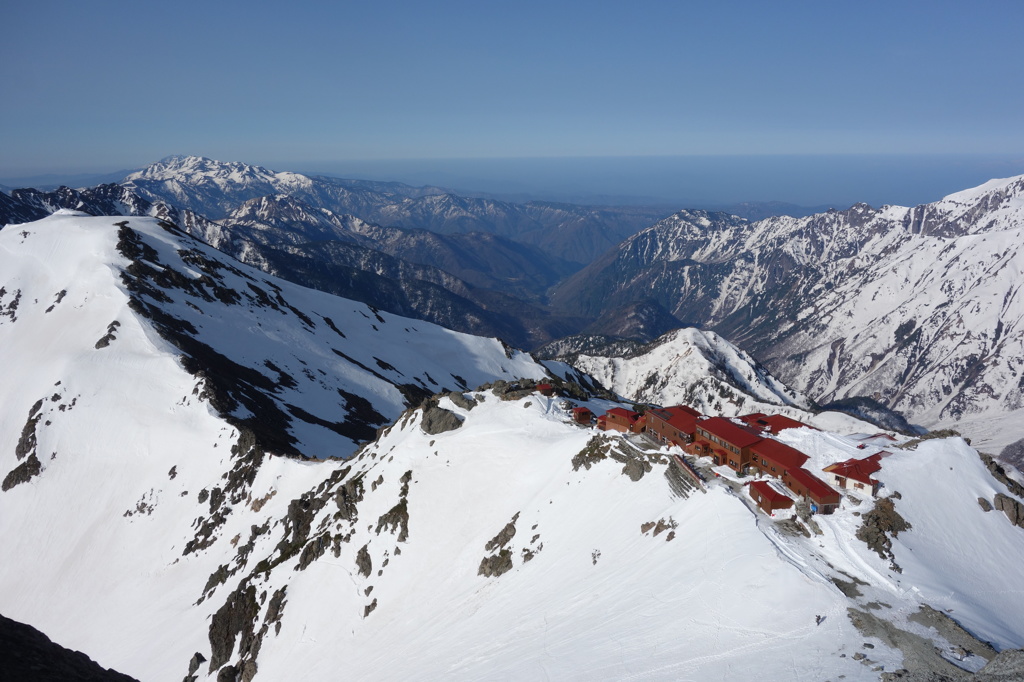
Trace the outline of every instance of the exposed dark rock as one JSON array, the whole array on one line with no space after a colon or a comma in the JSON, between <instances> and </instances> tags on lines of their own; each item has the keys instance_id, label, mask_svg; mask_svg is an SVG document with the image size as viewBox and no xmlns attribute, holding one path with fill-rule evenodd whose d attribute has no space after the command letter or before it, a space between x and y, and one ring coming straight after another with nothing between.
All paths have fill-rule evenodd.
<instances>
[{"instance_id":1,"label":"exposed dark rock","mask_svg":"<svg viewBox=\"0 0 1024 682\"><path fill-rule=\"evenodd\" d=\"M892 569L901 572L895 561L891 550L892 546L892 538L897 537L899 533L910 529L911 525L895 510L893 500L895 493L890 497L876 500L874 508L862 516L863 523L856 533L856 537L865 543L882 558L890 560Z\"/></svg>"},{"instance_id":2,"label":"exposed dark rock","mask_svg":"<svg viewBox=\"0 0 1024 682\"><path fill-rule=\"evenodd\" d=\"M573 470L578 471L581 466L589 470L593 464L607 458L608 453L611 449L611 440L606 436L596 435L591 438L583 449L574 456L572 460Z\"/></svg>"},{"instance_id":3,"label":"exposed dark rock","mask_svg":"<svg viewBox=\"0 0 1024 682\"><path fill-rule=\"evenodd\" d=\"M992 476L1007 487L1011 493L1019 498L1024 498L1024 487L1008 475L1002 465L994 458L990 455L983 453L979 453L979 456Z\"/></svg>"},{"instance_id":4,"label":"exposed dark rock","mask_svg":"<svg viewBox=\"0 0 1024 682\"><path fill-rule=\"evenodd\" d=\"M516 532L515 524L519 517L519 512L517 512L509 523L493 538L489 542L485 544L485 550L490 552L500 547L504 547L515 536Z\"/></svg>"},{"instance_id":5,"label":"exposed dark rock","mask_svg":"<svg viewBox=\"0 0 1024 682\"><path fill-rule=\"evenodd\" d=\"M513 567L512 556L512 551L506 548L501 550L497 555L486 557L482 560L478 570L478 574L487 577L497 577L505 573Z\"/></svg>"},{"instance_id":6,"label":"exposed dark rock","mask_svg":"<svg viewBox=\"0 0 1024 682\"><path fill-rule=\"evenodd\" d=\"M934 629L946 640L952 645L961 649L964 655L970 654L978 656L988 661L994 659L997 653L993 647L987 643L977 639L946 614L923 603L916 613L910 615L909 620Z\"/></svg>"},{"instance_id":7,"label":"exposed dark rock","mask_svg":"<svg viewBox=\"0 0 1024 682\"><path fill-rule=\"evenodd\" d=\"M53 642L43 633L28 625L0 616L0 679L16 682L139 682L133 678L110 669L105 669L83 653L65 648Z\"/></svg>"},{"instance_id":8,"label":"exposed dark rock","mask_svg":"<svg viewBox=\"0 0 1024 682\"><path fill-rule=\"evenodd\" d=\"M303 547L296 570L303 570L308 567L311 563L323 555L327 549L330 543L330 536L326 534L322 534L312 539Z\"/></svg>"},{"instance_id":9,"label":"exposed dark rock","mask_svg":"<svg viewBox=\"0 0 1024 682\"><path fill-rule=\"evenodd\" d=\"M900 448L910 450L915 450L919 444L926 440L950 438L955 437L963 437L958 431L951 429L938 429L940 430L931 431L915 439L913 439L899 446ZM970 439L964 437L964 441L969 445Z\"/></svg>"},{"instance_id":10,"label":"exposed dark rock","mask_svg":"<svg viewBox=\"0 0 1024 682\"><path fill-rule=\"evenodd\" d=\"M673 520L670 516L667 521L664 519L659 519L654 528L653 535L656 536L665 531L670 529L674 529L678 527L678 523Z\"/></svg>"},{"instance_id":11,"label":"exposed dark rock","mask_svg":"<svg viewBox=\"0 0 1024 682\"><path fill-rule=\"evenodd\" d=\"M851 599L862 596L859 585L868 585L864 582L854 577L849 581L844 580L834 576L829 576L829 578L839 589L844 595Z\"/></svg>"},{"instance_id":12,"label":"exposed dark rock","mask_svg":"<svg viewBox=\"0 0 1024 682\"><path fill-rule=\"evenodd\" d=\"M16 446L15 451L16 457L20 460L31 454L35 453L37 442L36 427L41 418L40 412L43 402L40 398L30 409L29 416L22 430L21 436Z\"/></svg>"},{"instance_id":13,"label":"exposed dark rock","mask_svg":"<svg viewBox=\"0 0 1024 682\"><path fill-rule=\"evenodd\" d=\"M405 404L409 407L414 407L419 405L432 396L433 392L423 386L412 383L404 383L402 384L395 384L396 388L401 392L405 400Z\"/></svg>"},{"instance_id":14,"label":"exposed dark rock","mask_svg":"<svg viewBox=\"0 0 1024 682\"><path fill-rule=\"evenodd\" d=\"M364 610L364 618L366 617L376 609L377 605L377 600L378 599L374 598L371 603L366 606Z\"/></svg>"},{"instance_id":15,"label":"exposed dark rock","mask_svg":"<svg viewBox=\"0 0 1024 682\"><path fill-rule=\"evenodd\" d=\"M993 510L992 504L985 498L979 496L978 503L981 508L984 512L989 512Z\"/></svg>"},{"instance_id":16,"label":"exposed dark rock","mask_svg":"<svg viewBox=\"0 0 1024 682\"><path fill-rule=\"evenodd\" d=\"M452 411L433 405L424 408L423 416L420 425L422 430L429 435L437 435L441 433L454 430L462 426L463 419Z\"/></svg>"},{"instance_id":17,"label":"exposed dark rock","mask_svg":"<svg viewBox=\"0 0 1024 682\"><path fill-rule=\"evenodd\" d=\"M917 680L930 682L955 681L969 679L968 673L949 662L939 654L933 642L918 635L907 631L867 611L850 608L846 611L852 623L862 635L879 639L887 646L902 651L904 668L921 675ZM893 680L916 679L912 678L886 676L895 674L886 673L882 675L882 679Z\"/></svg>"},{"instance_id":18,"label":"exposed dark rock","mask_svg":"<svg viewBox=\"0 0 1024 682\"><path fill-rule=\"evenodd\" d=\"M1002 493L996 493L994 501L994 508L1004 513L1013 525L1020 526L1024 526L1024 504L1013 498Z\"/></svg>"},{"instance_id":19,"label":"exposed dark rock","mask_svg":"<svg viewBox=\"0 0 1024 682\"><path fill-rule=\"evenodd\" d=\"M629 477L632 481L636 482L640 480L648 470L649 472L651 468L650 463L636 458L632 458L628 460L623 468L622 473Z\"/></svg>"},{"instance_id":20,"label":"exposed dark rock","mask_svg":"<svg viewBox=\"0 0 1024 682\"><path fill-rule=\"evenodd\" d=\"M334 497L335 504L339 508L336 516L338 519L348 521L353 523L357 520L358 510L358 504L363 498L364 494L363 481L363 476L358 477L347 481L340 486Z\"/></svg>"},{"instance_id":21,"label":"exposed dark rock","mask_svg":"<svg viewBox=\"0 0 1024 682\"><path fill-rule=\"evenodd\" d=\"M239 672L238 668L232 665L227 665L219 670L216 680L218 682L239 682Z\"/></svg>"},{"instance_id":22,"label":"exposed dark rock","mask_svg":"<svg viewBox=\"0 0 1024 682\"><path fill-rule=\"evenodd\" d=\"M811 532L801 523L796 515L792 517L779 521L775 521L775 527L782 532L788 535L793 536L803 535L804 537L811 538Z\"/></svg>"},{"instance_id":23,"label":"exposed dark rock","mask_svg":"<svg viewBox=\"0 0 1024 682\"><path fill-rule=\"evenodd\" d=\"M202 663L206 662L206 658L201 652L196 652L190 660L188 671L188 675L191 676L197 672Z\"/></svg>"},{"instance_id":24,"label":"exposed dark rock","mask_svg":"<svg viewBox=\"0 0 1024 682\"><path fill-rule=\"evenodd\" d=\"M451 392L445 395L447 395L455 405L463 409L471 410L478 404L477 400L460 392Z\"/></svg>"},{"instance_id":25,"label":"exposed dark rock","mask_svg":"<svg viewBox=\"0 0 1024 682\"><path fill-rule=\"evenodd\" d=\"M382 529L386 529L393 533L398 530L397 542L406 542L409 532L408 528L409 518L407 503L404 494L399 502L390 510L379 517L375 530L378 535Z\"/></svg>"},{"instance_id":26,"label":"exposed dark rock","mask_svg":"<svg viewBox=\"0 0 1024 682\"><path fill-rule=\"evenodd\" d=\"M95 344L95 349L101 349L110 345L110 342L116 339L116 332L120 325L119 321L116 320L108 325L106 335L100 338Z\"/></svg>"},{"instance_id":27,"label":"exposed dark rock","mask_svg":"<svg viewBox=\"0 0 1024 682\"><path fill-rule=\"evenodd\" d=\"M368 546L364 545L357 553L356 558L356 563L359 573L365 577L370 577L372 570L372 561L368 551Z\"/></svg>"},{"instance_id":28,"label":"exposed dark rock","mask_svg":"<svg viewBox=\"0 0 1024 682\"><path fill-rule=\"evenodd\" d=\"M41 473L41 464L34 451L26 460L10 471L4 479L0 488L5 492L18 485L27 482Z\"/></svg>"},{"instance_id":29,"label":"exposed dark rock","mask_svg":"<svg viewBox=\"0 0 1024 682\"><path fill-rule=\"evenodd\" d=\"M259 611L255 587L251 585L240 585L238 589L230 595L225 603L212 617L209 632L211 651L210 672L217 670L226 664L234 650L236 641L240 638L239 647L240 656L244 658L253 642L255 624Z\"/></svg>"}]
</instances>

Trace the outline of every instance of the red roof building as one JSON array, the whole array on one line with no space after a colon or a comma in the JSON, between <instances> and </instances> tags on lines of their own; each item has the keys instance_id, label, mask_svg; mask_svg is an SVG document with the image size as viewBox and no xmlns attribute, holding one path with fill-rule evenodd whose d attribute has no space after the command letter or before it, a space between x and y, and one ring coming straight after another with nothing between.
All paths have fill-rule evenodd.
<instances>
[{"instance_id":1,"label":"red roof building","mask_svg":"<svg viewBox=\"0 0 1024 682\"><path fill-rule=\"evenodd\" d=\"M792 508L794 500L787 495L777 489L768 481L754 481L748 487L748 493L758 506L767 514L772 515L775 510Z\"/></svg>"},{"instance_id":2,"label":"red roof building","mask_svg":"<svg viewBox=\"0 0 1024 682\"><path fill-rule=\"evenodd\" d=\"M750 448L752 456L752 466L756 467L762 472L775 478L781 478L787 470L802 467L809 457L790 446L770 438L766 438L754 444Z\"/></svg>"},{"instance_id":3,"label":"red roof building","mask_svg":"<svg viewBox=\"0 0 1024 682\"><path fill-rule=\"evenodd\" d=\"M824 472L829 475L825 479L840 489L851 489L865 492L870 491L872 496L877 494L880 482L869 475L881 469L880 460L884 454L878 453L859 460L853 458L825 467Z\"/></svg>"},{"instance_id":4,"label":"red roof building","mask_svg":"<svg viewBox=\"0 0 1024 682\"><path fill-rule=\"evenodd\" d=\"M767 431L774 435L786 429L793 428L814 428L804 423L782 415L767 415L763 413L756 413L738 417L750 426L761 431Z\"/></svg>"},{"instance_id":5,"label":"red roof building","mask_svg":"<svg viewBox=\"0 0 1024 682\"><path fill-rule=\"evenodd\" d=\"M837 509L840 501L840 494L805 469L801 468L794 468L786 471L782 479L786 486L797 495L811 502L811 512L816 513L829 514Z\"/></svg>"},{"instance_id":6,"label":"red roof building","mask_svg":"<svg viewBox=\"0 0 1024 682\"><path fill-rule=\"evenodd\" d=\"M750 447L762 439L748 427L743 427L723 417L698 419L694 440L698 453L704 456L710 456L715 465L725 464L736 471L743 471L752 461Z\"/></svg>"},{"instance_id":7,"label":"red roof building","mask_svg":"<svg viewBox=\"0 0 1024 682\"><path fill-rule=\"evenodd\" d=\"M688 406L681 405L672 407L649 409L646 413L646 432L654 434L655 438L664 443L671 443L681 447L692 441L696 430L697 420L701 415L698 411Z\"/></svg>"},{"instance_id":8,"label":"red roof building","mask_svg":"<svg viewBox=\"0 0 1024 682\"><path fill-rule=\"evenodd\" d=\"M617 407L609 410L603 415L598 417L597 424L598 428L602 430L614 430L622 432L638 432L639 428L636 423L641 419L641 415L632 411Z\"/></svg>"},{"instance_id":9,"label":"red roof building","mask_svg":"<svg viewBox=\"0 0 1024 682\"><path fill-rule=\"evenodd\" d=\"M536 385L536 390L545 396L551 396L554 394L554 390L553 386L549 383L542 383Z\"/></svg>"},{"instance_id":10,"label":"red roof building","mask_svg":"<svg viewBox=\"0 0 1024 682\"><path fill-rule=\"evenodd\" d=\"M577 407L572 409L573 420L578 423L588 425L592 424L594 419L594 414L588 407Z\"/></svg>"}]
</instances>

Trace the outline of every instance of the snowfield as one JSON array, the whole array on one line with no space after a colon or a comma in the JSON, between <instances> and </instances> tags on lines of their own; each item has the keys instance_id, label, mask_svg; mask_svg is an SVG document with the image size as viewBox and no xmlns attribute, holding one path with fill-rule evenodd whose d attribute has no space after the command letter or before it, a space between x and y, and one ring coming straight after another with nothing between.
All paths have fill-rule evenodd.
<instances>
[{"instance_id":1,"label":"snowfield","mask_svg":"<svg viewBox=\"0 0 1024 682\"><path fill-rule=\"evenodd\" d=\"M542 379L544 367L492 340L468 337L285 283L234 262L151 219L93 218L66 214L0 232L0 357L6 373L0 392L0 536L8 553L0 564L0 613L39 628L55 640L140 680L182 680L195 653L206 659L193 674L202 681L235 674L257 680L615 679L632 680L872 680L907 663L888 639L858 630L847 609L870 612L950 653L952 642L911 618L925 602L1000 649L1024 646L1024 599L1015 570L1024 560L1024 530L976 501L1012 492L990 477L975 452L960 439L926 441L913 450L892 449L877 477L911 528L892 540L893 560L881 558L855 537L871 500L845 499L838 513L805 523L759 513L743 488L722 478L682 495L670 485L675 450L573 424L568 410L574 403L602 411L614 403L475 387L501 379ZM849 435L798 428L779 437L808 454L814 467L881 449ZM363 399L391 424L361 446L339 431L362 404ZM396 386L418 380L459 391L408 405ZM186 339L216 350L236 374L189 373L208 353ZM259 444L278 429L294 437L296 453L286 458ZM270 414L314 415L261 426L246 405ZM261 304L249 283L272 295L277 307ZM977 654L960 663L973 671L983 662Z\"/></svg>"}]
</instances>

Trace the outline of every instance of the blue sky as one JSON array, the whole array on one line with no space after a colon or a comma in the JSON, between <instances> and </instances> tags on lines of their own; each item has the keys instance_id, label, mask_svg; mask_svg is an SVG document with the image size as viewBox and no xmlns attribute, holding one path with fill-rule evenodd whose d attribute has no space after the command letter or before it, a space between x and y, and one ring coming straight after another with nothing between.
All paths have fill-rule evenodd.
<instances>
[{"instance_id":1,"label":"blue sky","mask_svg":"<svg viewBox=\"0 0 1024 682\"><path fill-rule=\"evenodd\" d=\"M1009 155L1024 158L1023 2L1015 1L718 2L394 2L57 2L7 3L0 52L0 177L135 168L176 152L301 170L356 160L707 155Z\"/></svg>"}]
</instances>

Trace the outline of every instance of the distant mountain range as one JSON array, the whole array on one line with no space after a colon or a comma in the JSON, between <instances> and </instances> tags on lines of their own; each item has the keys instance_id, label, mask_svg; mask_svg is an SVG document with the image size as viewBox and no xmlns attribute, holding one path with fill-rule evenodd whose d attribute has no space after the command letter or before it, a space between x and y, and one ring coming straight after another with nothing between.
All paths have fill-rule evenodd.
<instances>
[{"instance_id":1,"label":"distant mountain range","mask_svg":"<svg viewBox=\"0 0 1024 682\"><path fill-rule=\"evenodd\" d=\"M994 181L917 208L857 206L803 218L778 217L752 222L722 213L683 210L632 237L553 289L551 305L562 312L594 318L638 300L651 301L683 322L711 329L748 350L782 379L821 402L858 395L872 398L924 425L960 427L998 448L1024 436L1024 365L1024 302L1020 294L1019 274L1024 268L1024 177Z\"/></svg>"},{"instance_id":2,"label":"distant mountain range","mask_svg":"<svg viewBox=\"0 0 1024 682\"><path fill-rule=\"evenodd\" d=\"M901 412L920 425L962 428L988 447L999 448L1023 437L1024 371L1016 360L1024 354L1016 279L1020 269L1022 178L997 181L915 208L855 206L802 217L776 216L759 219L764 211L799 213L790 205L740 205L731 213L687 209L666 217L656 209L591 207L535 202L521 204L456 195L442 188L310 176L178 155L128 175L121 184L47 192L25 189L0 194L0 222L23 223L64 207L100 215L148 215L164 219L264 271L386 310L472 333L499 336L519 347L534 348L571 335L607 336L644 344L680 327L706 328L740 345L776 375L820 404L855 398Z\"/></svg>"},{"instance_id":3,"label":"distant mountain range","mask_svg":"<svg viewBox=\"0 0 1024 682\"><path fill-rule=\"evenodd\" d=\"M482 232L508 237L542 248L549 255L582 265L667 213L664 209L588 207L540 202L522 204L461 196L436 188L413 188L402 184L346 180L324 176L311 177L291 172L278 172L241 163L226 163L199 157L170 157L125 177L122 184L146 199L168 203L219 220L248 200L270 195L285 194L313 208L357 216L364 221L394 227L429 230L445 234Z\"/></svg>"}]
</instances>

